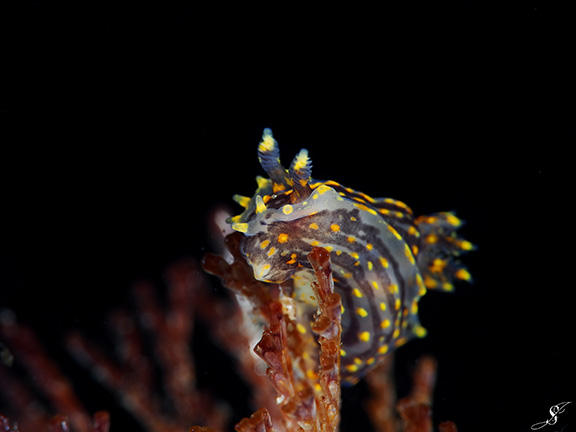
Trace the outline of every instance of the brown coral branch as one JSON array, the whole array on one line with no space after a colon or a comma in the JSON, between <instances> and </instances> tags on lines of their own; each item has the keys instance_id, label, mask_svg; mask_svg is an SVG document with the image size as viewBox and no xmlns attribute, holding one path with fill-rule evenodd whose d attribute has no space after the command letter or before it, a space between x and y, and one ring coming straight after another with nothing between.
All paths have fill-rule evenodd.
<instances>
[{"instance_id":1,"label":"brown coral branch","mask_svg":"<svg viewBox=\"0 0 576 432\"><path fill-rule=\"evenodd\" d=\"M149 331L158 363L163 373L166 400L162 400L153 385L152 362L143 352L142 337L135 322L126 312L120 311L112 315L113 328L119 352L120 364L115 363L100 349L78 334L68 336L68 347L78 360L92 370L95 378L117 395L124 406L150 431L180 431L182 426L199 422L209 424L220 430L224 429L228 416L227 409L221 404L216 404L209 395L196 388L194 361L190 349L195 311L204 306L196 300L196 290L205 291L201 287L204 282L196 265L190 261L183 261L172 266L167 272L169 301L166 310L162 309L153 289L149 284L139 284L134 289L140 321Z\"/></svg>"},{"instance_id":2,"label":"brown coral branch","mask_svg":"<svg viewBox=\"0 0 576 432\"><path fill-rule=\"evenodd\" d=\"M308 256L315 272L316 281L311 284L320 308L312 325L312 330L319 335L320 353L319 383L321 390L318 400L318 411L321 431L335 431L338 427L340 416L340 356L341 334L341 302L340 295L335 293L329 252L325 248L314 247Z\"/></svg>"},{"instance_id":3,"label":"brown coral branch","mask_svg":"<svg viewBox=\"0 0 576 432\"><path fill-rule=\"evenodd\" d=\"M439 424L439 432L458 432L455 423L451 421L444 421Z\"/></svg>"},{"instance_id":4,"label":"brown coral branch","mask_svg":"<svg viewBox=\"0 0 576 432\"><path fill-rule=\"evenodd\" d=\"M434 359L428 356L424 356L419 361L413 374L413 387L410 396L400 399L396 405L396 408L402 419L404 432L432 432L431 408L433 391L436 378L436 371L437 367Z\"/></svg>"},{"instance_id":5,"label":"brown coral branch","mask_svg":"<svg viewBox=\"0 0 576 432\"><path fill-rule=\"evenodd\" d=\"M240 421L235 427L237 432L271 432L274 430L270 416L268 412L265 408L262 408L250 416L250 418L246 418Z\"/></svg>"},{"instance_id":6,"label":"brown coral branch","mask_svg":"<svg viewBox=\"0 0 576 432\"><path fill-rule=\"evenodd\" d=\"M62 373L56 364L48 356L32 331L27 327L18 323L13 316L9 316L9 312L4 312L0 320L0 335L13 350L16 362L21 362L33 378L33 382L46 397L57 411L68 414L71 423L77 432L84 432L89 430L89 415L77 397L71 383ZM28 394L21 385L19 392L17 387L12 393L13 398L9 401L13 403L15 409L27 414L22 418L26 419L29 409L31 422L25 427L34 427L34 421L46 421L43 414L39 412L34 401ZM3 393L10 390L2 390Z\"/></svg>"},{"instance_id":7,"label":"brown coral branch","mask_svg":"<svg viewBox=\"0 0 576 432\"><path fill-rule=\"evenodd\" d=\"M250 301L254 312L247 318L237 303L229 305L222 301L217 301L204 290L200 290L202 307L197 310L198 315L209 327L216 341L236 358L240 374L253 390L253 402L255 408L262 407L267 408L274 424L282 430L285 419L276 402L276 393L269 383L266 377L257 373L259 360L251 349L249 340L253 325L251 317L260 317L268 322L279 322L282 315L282 304L272 301L274 297L278 298L278 287L270 284L265 284L254 279L252 270L240 252L239 247L242 234L233 232L224 239L224 243L232 262L226 261L222 256L210 253L206 254L201 262L205 271L218 277L224 286L228 287L233 293L242 298Z\"/></svg>"},{"instance_id":8,"label":"brown coral branch","mask_svg":"<svg viewBox=\"0 0 576 432\"><path fill-rule=\"evenodd\" d=\"M193 269L186 263L179 263L169 269L167 274L169 287L168 292L169 300L166 312L158 307L159 303L152 288L146 284L137 287L134 291L143 324L149 328L153 336L156 357L164 372L164 387L178 417L185 419L188 412L195 402L194 397L196 393L190 390L195 388L196 382L194 364L191 354L190 347L194 316L194 299L192 291L192 280L188 281L187 277L192 279Z\"/></svg>"},{"instance_id":9,"label":"brown coral branch","mask_svg":"<svg viewBox=\"0 0 576 432\"><path fill-rule=\"evenodd\" d=\"M397 432L397 427L396 414L393 408L396 399L395 388L392 378L392 367L394 362L392 356L387 356L379 365L366 375L366 381L371 393L371 397L366 403L366 410L374 427L376 432Z\"/></svg>"},{"instance_id":10,"label":"brown coral branch","mask_svg":"<svg viewBox=\"0 0 576 432\"><path fill-rule=\"evenodd\" d=\"M23 420L18 423L23 430L37 430L42 428L45 424L49 416L44 406L38 403L30 389L14 376L8 368L0 365L0 397L9 405L14 416ZM8 417L0 417L4 423L0 423L0 431L8 431Z\"/></svg>"},{"instance_id":11,"label":"brown coral branch","mask_svg":"<svg viewBox=\"0 0 576 432\"><path fill-rule=\"evenodd\" d=\"M95 412L91 425L90 424L87 432L108 432L110 428L110 417L108 412L100 411L96 413ZM48 431L51 432L73 432L71 427L68 416L60 414L51 418L47 423Z\"/></svg>"},{"instance_id":12,"label":"brown coral branch","mask_svg":"<svg viewBox=\"0 0 576 432\"><path fill-rule=\"evenodd\" d=\"M340 322L341 306L340 298L334 291L329 253L321 248L315 248L309 257L317 278L313 287L320 307L312 324L308 322L308 314L296 312L297 305L280 291L278 285L260 282L254 279L252 270L239 251L241 236L236 233L226 237L226 244L233 258L232 264L217 255L209 254L203 259L203 266L207 271L220 277L224 285L251 302L253 308L252 315L264 317L266 325L261 338L254 348L254 352L265 361L268 367L266 374L277 393L276 403L284 416L277 426L287 431L305 430L316 431L336 431L339 420L340 400L340 375L339 371L341 326ZM310 328L318 335L318 340L305 329Z\"/></svg>"}]
</instances>

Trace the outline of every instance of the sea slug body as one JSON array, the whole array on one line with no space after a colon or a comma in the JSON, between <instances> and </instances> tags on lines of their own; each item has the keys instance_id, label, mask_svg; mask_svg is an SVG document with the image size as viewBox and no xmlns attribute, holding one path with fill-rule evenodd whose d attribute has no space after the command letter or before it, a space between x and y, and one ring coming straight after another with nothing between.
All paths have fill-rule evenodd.
<instances>
[{"instance_id":1,"label":"sea slug body","mask_svg":"<svg viewBox=\"0 0 576 432\"><path fill-rule=\"evenodd\" d=\"M291 279L294 285L293 297L303 305L315 305L310 283L313 279L313 272L307 256L314 246L320 246L329 251L333 269L335 287L343 302L341 363L343 381L352 384L384 356L413 337L422 337L427 333L418 320L418 302L428 289L452 290L455 279L471 281L470 275L457 259L460 254L475 248L471 243L458 237L455 231L463 224L453 213L445 212L415 218L411 209L401 201L389 198L374 198L333 181L319 181L311 177L311 161L306 150L300 150L287 170L281 165L278 145L270 129L265 129L258 150L259 161L269 178L257 177L258 188L252 198L236 195L235 200L246 209L243 213L229 219L232 228L244 234L241 251L253 269L255 279L272 283L282 283Z\"/></svg>"}]
</instances>

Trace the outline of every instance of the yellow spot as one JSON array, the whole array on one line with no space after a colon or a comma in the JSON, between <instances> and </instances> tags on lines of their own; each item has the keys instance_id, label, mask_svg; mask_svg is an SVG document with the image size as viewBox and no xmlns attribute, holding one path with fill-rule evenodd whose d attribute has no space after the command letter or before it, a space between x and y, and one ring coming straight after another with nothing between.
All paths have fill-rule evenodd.
<instances>
[{"instance_id":1,"label":"yellow spot","mask_svg":"<svg viewBox=\"0 0 576 432\"><path fill-rule=\"evenodd\" d=\"M471 280L471 276L469 272L466 269L462 268L455 273L456 278L467 281L469 281Z\"/></svg>"},{"instance_id":2,"label":"yellow spot","mask_svg":"<svg viewBox=\"0 0 576 432\"><path fill-rule=\"evenodd\" d=\"M404 345L407 341L408 340L404 337L402 337L395 341L396 348L397 347Z\"/></svg>"},{"instance_id":3,"label":"yellow spot","mask_svg":"<svg viewBox=\"0 0 576 432\"><path fill-rule=\"evenodd\" d=\"M367 267L369 271L372 271L373 269L373 263L370 261L367 262Z\"/></svg>"},{"instance_id":4,"label":"yellow spot","mask_svg":"<svg viewBox=\"0 0 576 432\"><path fill-rule=\"evenodd\" d=\"M304 334L306 333L306 329L302 324L298 323L296 326L297 329L299 333Z\"/></svg>"},{"instance_id":5,"label":"yellow spot","mask_svg":"<svg viewBox=\"0 0 576 432\"><path fill-rule=\"evenodd\" d=\"M278 242L281 243L285 243L287 242L289 237L288 234L284 233L280 233L278 236Z\"/></svg>"},{"instance_id":6,"label":"yellow spot","mask_svg":"<svg viewBox=\"0 0 576 432\"><path fill-rule=\"evenodd\" d=\"M325 246L325 249L329 252L331 252L333 249L333 247L331 246Z\"/></svg>"},{"instance_id":7,"label":"yellow spot","mask_svg":"<svg viewBox=\"0 0 576 432\"><path fill-rule=\"evenodd\" d=\"M363 308L358 308L357 307L356 312L360 317L366 317L368 316L368 312Z\"/></svg>"},{"instance_id":8,"label":"yellow spot","mask_svg":"<svg viewBox=\"0 0 576 432\"><path fill-rule=\"evenodd\" d=\"M345 366L345 369L350 372L357 372L359 368L358 365L352 364Z\"/></svg>"},{"instance_id":9,"label":"yellow spot","mask_svg":"<svg viewBox=\"0 0 576 432\"><path fill-rule=\"evenodd\" d=\"M389 328L391 324L390 320L388 319L384 319L382 322L381 320L380 327L383 329Z\"/></svg>"},{"instance_id":10,"label":"yellow spot","mask_svg":"<svg viewBox=\"0 0 576 432\"><path fill-rule=\"evenodd\" d=\"M423 326L419 325L416 325L413 330L415 335L418 337L425 337L427 333L427 331Z\"/></svg>"},{"instance_id":11,"label":"yellow spot","mask_svg":"<svg viewBox=\"0 0 576 432\"><path fill-rule=\"evenodd\" d=\"M353 273L348 272L344 272L342 275L343 277L349 279L350 277L351 279L353 275L351 274Z\"/></svg>"},{"instance_id":12,"label":"yellow spot","mask_svg":"<svg viewBox=\"0 0 576 432\"><path fill-rule=\"evenodd\" d=\"M347 239L348 242L353 243L357 240L356 239L354 236L348 236Z\"/></svg>"},{"instance_id":13,"label":"yellow spot","mask_svg":"<svg viewBox=\"0 0 576 432\"><path fill-rule=\"evenodd\" d=\"M373 357L370 358L366 360L366 365L371 365L375 362L375 358Z\"/></svg>"},{"instance_id":14,"label":"yellow spot","mask_svg":"<svg viewBox=\"0 0 576 432\"><path fill-rule=\"evenodd\" d=\"M321 195L327 192L331 189L330 187L323 184L319 186L314 190Z\"/></svg>"},{"instance_id":15,"label":"yellow spot","mask_svg":"<svg viewBox=\"0 0 576 432\"><path fill-rule=\"evenodd\" d=\"M450 283L448 282L444 282L442 285L442 289L445 291L452 291L454 290L454 286Z\"/></svg>"},{"instance_id":16,"label":"yellow spot","mask_svg":"<svg viewBox=\"0 0 576 432\"><path fill-rule=\"evenodd\" d=\"M389 263L387 259L383 257L379 257L379 260L381 264L384 268L388 268L389 267Z\"/></svg>"},{"instance_id":17,"label":"yellow spot","mask_svg":"<svg viewBox=\"0 0 576 432\"><path fill-rule=\"evenodd\" d=\"M342 349L340 350L340 354L343 358L343 356L346 356L346 352Z\"/></svg>"},{"instance_id":18,"label":"yellow spot","mask_svg":"<svg viewBox=\"0 0 576 432\"><path fill-rule=\"evenodd\" d=\"M232 229L239 232L246 233L248 229L249 226L248 223L235 223L231 225Z\"/></svg>"},{"instance_id":19,"label":"yellow spot","mask_svg":"<svg viewBox=\"0 0 576 432\"><path fill-rule=\"evenodd\" d=\"M363 332L358 334L359 341L360 340L364 342L369 342L370 338L370 332L366 331Z\"/></svg>"},{"instance_id":20,"label":"yellow spot","mask_svg":"<svg viewBox=\"0 0 576 432\"><path fill-rule=\"evenodd\" d=\"M395 310L399 310L401 305L401 301L400 299L396 299L395 302Z\"/></svg>"},{"instance_id":21,"label":"yellow spot","mask_svg":"<svg viewBox=\"0 0 576 432\"><path fill-rule=\"evenodd\" d=\"M414 235L417 234L418 231L417 230L414 226L410 226L408 230L408 234L410 235Z\"/></svg>"},{"instance_id":22,"label":"yellow spot","mask_svg":"<svg viewBox=\"0 0 576 432\"><path fill-rule=\"evenodd\" d=\"M434 279L427 275L425 275L424 282L425 287L428 288L432 289L437 288L438 284L438 282Z\"/></svg>"},{"instance_id":23,"label":"yellow spot","mask_svg":"<svg viewBox=\"0 0 576 432\"><path fill-rule=\"evenodd\" d=\"M319 228L320 227L316 224L318 223L311 223L309 226L310 229L314 229L315 230Z\"/></svg>"},{"instance_id":24,"label":"yellow spot","mask_svg":"<svg viewBox=\"0 0 576 432\"><path fill-rule=\"evenodd\" d=\"M282 212L286 215L288 215L292 213L293 211L293 207L289 204L287 204L282 207Z\"/></svg>"},{"instance_id":25,"label":"yellow spot","mask_svg":"<svg viewBox=\"0 0 576 432\"><path fill-rule=\"evenodd\" d=\"M429 266L430 271L434 273L441 273L447 265L447 261L443 260L439 258L436 258L433 262L431 266Z\"/></svg>"},{"instance_id":26,"label":"yellow spot","mask_svg":"<svg viewBox=\"0 0 576 432\"><path fill-rule=\"evenodd\" d=\"M367 250L371 250L373 249L373 245L370 243L369 242L366 246Z\"/></svg>"},{"instance_id":27,"label":"yellow spot","mask_svg":"<svg viewBox=\"0 0 576 432\"><path fill-rule=\"evenodd\" d=\"M393 294L399 293L398 292L398 285L396 284L390 284L388 288L390 293Z\"/></svg>"},{"instance_id":28,"label":"yellow spot","mask_svg":"<svg viewBox=\"0 0 576 432\"><path fill-rule=\"evenodd\" d=\"M345 311L345 309L343 305L341 305L341 313L342 315Z\"/></svg>"},{"instance_id":29,"label":"yellow spot","mask_svg":"<svg viewBox=\"0 0 576 432\"><path fill-rule=\"evenodd\" d=\"M399 240L402 240L402 238L400 234L390 225L387 225L388 230Z\"/></svg>"},{"instance_id":30,"label":"yellow spot","mask_svg":"<svg viewBox=\"0 0 576 432\"><path fill-rule=\"evenodd\" d=\"M431 224L435 224L438 220L438 218L433 216L430 216L425 218L426 223Z\"/></svg>"},{"instance_id":31,"label":"yellow spot","mask_svg":"<svg viewBox=\"0 0 576 432\"><path fill-rule=\"evenodd\" d=\"M266 239L267 240L262 241L260 245L260 248L264 249L270 244L270 240Z\"/></svg>"},{"instance_id":32,"label":"yellow spot","mask_svg":"<svg viewBox=\"0 0 576 432\"><path fill-rule=\"evenodd\" d=\"M385 354L387 353L389 349L388 345L383 345L378 348L378 353L381 354Z\"/></svg>"},{"instance_id":33,"label":"yellow spot","mask_svg":"<svg viewBox=\"0 0 576 432\"><path fill-rule=\"evenodd\" d=\"M462 249L468 251L470 251L474 249L474 245L470 242L465 240L460 242L459 241L458 246Z\"/></svg>"},{"instance_id":34,"label":"yellow spot","mask_svg":"<svg viewBox=\"0 0 576 432\"><path fill-rule=\"evenodd\" d=\"M446 217L446 221L451 225L455 227L457 227L461 225L461 220L453 214L449 213Z\"/></svg>"},{"instance_id":35,"label":"yellow spot","mask_svg":"<svg viewBox=\"0 0 576 432\"><path fill-rule=\"evenodd\" d=\"M339 232L340 230L340 226L337 224L331 224L330 229L334 232Z\"/></svg>"},{"instance_id":36,"label":"yellow spot","mask_svg":"<svg viewBox=\"0 0 576 432\"><path fill-rule=\"evenodd\" d=\"M422 295L426 294L426 287L424 283L420 274L418 273L416 276L416 281L419 288L419 291L418 295L420 296L424 296Z\"/></svg>"},{"instance_id":37,"label":"yellow spot","mask_svg":"<svg viewBox=\"0 0 576 432\"><path fill-rule=\"evenodd\" d=\"M355 252L351 252L353 253L350 253L350 256L357 260L359 259L359 254Z\"/></svg>"},{"instance_id":38,"label":"yellow spot","mask_svg":"<svg viewBox=\"0 0 576 432\"><path fill-rule=\"evenodd\" d=\"M412 247L412 252L414 256L417 256L419 251L418 246L414 245Z\"/></svg>"},{"instance_id":39,"label":"yellow spot","mask_svg":"<svg viewBox=\"0 0 576 432\"><path fill-rule=\"evenodd\" d=\"M354 288L353 291L354 296L356 296L358 298L362 298L363 296L362 292L357 288Z\"/></svg>"},{"instance_id":40,"label":"yellow spot","mask_svg":"<svg viewBox=\"0 0 576 432\"><path fill-rule=\"evenodd\" d=\"M405 255L408 259L412 265L415 265L415 260L413 255L408 245L406 243L405 246Z\"/></svg>"},{"instance_id":41,"label":"yellow spot","mask_svg":"<svg viewBox=\"0 0 576 432\"><path fill-rule=\"evenodd\" d=\"M353 215L351 218L350 216L350 220L353 221L357 221L357 217L356 219Z\"/></svg>"},{"instance_id":42,"label":"yellow spot","mask_svg":"<svg viewBox=\"0 0 576 432\"><path fill-rule=\"evenodd\" d=\"M269 251L267 253L268 257L269 256L275 255L274 254L276 251L277 250L273 247L271 247Z\"/></svg>"},{"instance_id":43,"label":"yellow spot","mask_svg":"<svg viewBox=\"0 0 576 432\"><path fill-rule=\"evenodd\" d=\"M398 328L396 328L393 333L392 337L395 339L399 337L400 333L401 330Z\"/></svg>"},{"instance_id":44,"label":"yellow spot","mask_svg":"<svg viewBox=\"0 0 576 432\"><path fill-rule=\"evenodd\" d=\"M362 365L363 362L361 358L357 357L354 358L354 363L358 365Z\"/></svg>"},{"instance_id":45,"label":"yellow spot","mask_svg":"<svg viewBox=\"0 0 576 432\"><path fill-rule=\"evenodd\" d=\"M384 302L380 302L380 304L379 305L381 310L384 311L385 311L387 307L386 308L386 303Z\"/></svg>"},{"instance_id":46,"label":"yellow spot","mask_svg":"<svg viewBox=\"0 0 576 432\"><path fill-rule=\"evenodd\" d=\"M273 186L273 192L276 193L280 191L286 190L285 189L285 185L281 183L275 183L274 181Z\"/></svg>"},{"instance_id":47,"label":"yellow spot","mask_svg":"<svg viewBox=\"0 0 576 432\"><path fill-rule=\"evenodd\" d=\"M336 250L336 253L338 256L342 254L342 250Z\"/></svg>"},{"instance_id":48,"label":"yellow spot","mask_svg":"<svg viewBox=\"0 0 576 432\"><path fill-rule=\"evenodd\" d=\"M410 313L414 315L416 315L418 312L418 304L415 300L415 302L413 302L411 308Z\"/></svg>"},{"instance_id":49,"label":"yellow spot","mask_svg":"<svg viewBox=\"0 0 576 432\"><path fill-rule=\"evenodd\" d=\"M265 264L262 268L258 276L258 277L262 277L262 276L265 272L265 271L270 269L270 264Z\"/></svg>"},{"instance_id":50,"label":"yellow spot","mask_svg":"<svg viewBox=\"0 0 576 432\"><path fill-rule=\"evenodd\" d=\"M379 290L380 288L377 282L377 281L372 280L374 281L371 282L375 290Z\"/></svg>"},{"instance_id":51,"label":"yellow spot","mask_svg":"<svg viewBox=\"0 0 576 432\"><path fill-rule=\"evenodd\" d=\"M318 246L320 244L319 241L317 241L315 240L311 242L311 246Z\"/></svg>"},{"instance_id":52,"label":"yellow spot","mask_svg":"<svg viewBox=\"0 0 576 432\"><path fill-rule=\"evenodd\" d=\"M285 263L289 264L293 264L296 263L297 254L296 253L292 253L291 255L291 259Z\"/></svg>"},{"instance_id":53,"label":"yellow spot","mask_svg":"<svg viewBox=\"0 0 576 432\"><path fill-rule=\"evenodd\" d=\"M430 235L426 236L425 241L429 244L433 244L437 242L438 240L438 236L435 234L428 234Z\"/></svg>"},{"instance_id":54,"label":"yellow spot","mask_svg":"<svg viewBox=\"0 0 576 432\"><path fill-rule=\"evenodd\" d=\"M390 210L385 208L381 208L380 210L379 208L379 212L382 214L388 215L390 214Z\"/></svg>"},{"instance_id":55,"label":"yellow spot","mask_svg":"<svg viewBox=\"0 0 576 432\"><path fill-rule=\"evenodd\" d=\"M257 195L255 200L256 206L256 213L261 213L265 212L267 207L266 206L261 196L259 195Z\"/></svg>"}]
</instances>

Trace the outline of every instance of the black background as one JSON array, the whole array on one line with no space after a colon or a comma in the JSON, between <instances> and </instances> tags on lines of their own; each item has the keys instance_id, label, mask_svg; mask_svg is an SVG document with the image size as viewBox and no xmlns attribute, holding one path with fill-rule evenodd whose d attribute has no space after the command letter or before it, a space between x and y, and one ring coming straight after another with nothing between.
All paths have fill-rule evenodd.
<instances>
[{"instance_id":1,"label":"black background","mask_svg":"<svg viewBox=\"0 0 576 432\"><path fill-rule=\"evenodd\" d=\"M61 335L74 328L97 334L107 328L106 312L117 306L130 307L129 286L143 277L162 286L164 269L179 257L200 257L211 247L206 225L208 212L218 204L230 204L234 192L251 196L260 173L255 150L264 126L273 129L286 165L301 147L309 149L315 178L335 180L375 196L390 196L407 202L418 215L452 209L468 223L461 232L480 248L466 259L476 283L458 286L455 294L431 294L422 299L421 316L430 336L398 351L399 388L405 391L407 374L421 353L434 353L440 365L434 412L436 421L453 419L462 430L528 430L531 424L546 419L549 406L574 399L573 224L574 67L575 8L559 2L388 2L382 6L340 4L264 6L219 3L41 2L23 2L1 14L3 47L0 164L2 208L0 243L0 306L14 310L22 321L35 327L50 353L76 381L89 409L111 409L114 429L137 427L107 393L94 383L64 354ZM344 430L358 430L366 425L357 408L363 386L345 391ZM210 357L198 362L205 383L221 381ZM238 404L235 421L251 413L251 408Z\"/></svg>"}]
</instances>

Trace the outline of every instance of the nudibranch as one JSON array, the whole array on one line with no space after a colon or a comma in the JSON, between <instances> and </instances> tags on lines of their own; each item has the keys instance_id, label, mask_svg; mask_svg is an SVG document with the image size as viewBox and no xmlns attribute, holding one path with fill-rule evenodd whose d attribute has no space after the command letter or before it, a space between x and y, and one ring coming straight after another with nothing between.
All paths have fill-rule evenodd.
<instances>
[{"instance_id":1,"label":"nudibranch","mask_svg":"<svg viewBox=\"0 0 576 432\"><path fill-rule=\"evenodd\" d=\"M311 177L312 165L307 150L303 149L296 155L288 169L281 164L278 145L270 129L265 129L258 150L259 162L269 178L257 176L257 189L253 197L235 195L233 199L245 208L244 212L229 219L232 228L244 234L241 245L241 251L250 265L257 280L273 283L283 283L291 278L294 286L293 298L305 307L315 305L310 283L315 278L307 256L314 246L321 246L330 252L335 288L343 300L341 365L343 382L354 383L386 354L414 337L423 337L426 333L418 319L418 302L428 289L453 290L453 280L471 281L471 276L457 259L460 254L474 248L472 244L456 235L456 231L463 223L453 213L445 212L415 218L411 209L401 201L389 198L374 198L330 180L324 182Z\"/></svg>"}]
</instances>

